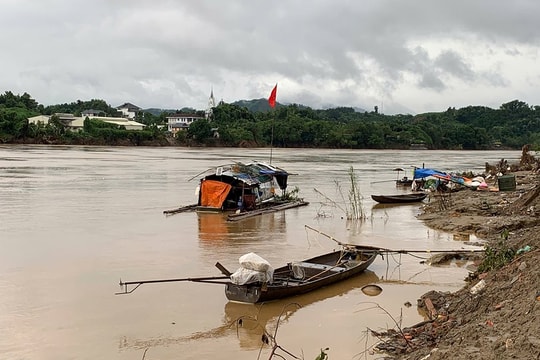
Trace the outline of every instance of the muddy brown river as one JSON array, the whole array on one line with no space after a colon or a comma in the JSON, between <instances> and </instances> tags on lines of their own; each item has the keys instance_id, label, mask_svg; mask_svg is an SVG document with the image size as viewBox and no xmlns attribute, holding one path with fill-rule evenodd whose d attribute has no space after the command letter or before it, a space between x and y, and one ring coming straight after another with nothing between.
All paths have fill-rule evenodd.
<instances>
[{"instance_id":1,"label":"muddy brown river","mask_svg":"<svg viewBox=\"0 0 540 360\"><path fill-rule=\"evenodd\" d=\"M516 161L521 151L407 151L274 149L271 163L290 172L289 189L300 188L299 196L311 203L307 206L230 223L222 215L191 212L165 216L162 211L196 203L197 175L209 168L235 161L269 161L270 149L216 149L38 146L0 145L0 359L109 359L256 359L260 351L263 328L276 335L278 344L292 353L313 360L323 347L333 359L376 358L363 352L378 341L367 332L395 326L394 320L408 326L423 319L416 306L417 297L431 289L457 291L468 272L463 262L434 268L422 263L425 253L417 257L404 254L378 258L364 275L308 294L259 306L227 302L222 285L185 282L143 285L130 295L116 295L119 280L134 280L221 275L214 265L218 261L231 270L237 270L239 256L254 251L276 267L335 249L336 243L323 234L327 234L343 242L409 250L440 250L469 248L462 235L441 233L427 228L416 218L421 203L382 207L371 200L370 194L391 194L405 191L395 188L398 167L405 169L399 176L412 175L412 167L425 165L442 171L483 171L485 161L495 163L502 158ZM350 184L348 172L353 166L363 197L364 221L348 222L342 208L346 206ZM383 290L377 297L364 294L360 288L368 284L378 284ZM242 327L236 328L234 320L243 317ZM262 358L268 358L269 348L264 346Z\"/></svg>"}]
</instances>

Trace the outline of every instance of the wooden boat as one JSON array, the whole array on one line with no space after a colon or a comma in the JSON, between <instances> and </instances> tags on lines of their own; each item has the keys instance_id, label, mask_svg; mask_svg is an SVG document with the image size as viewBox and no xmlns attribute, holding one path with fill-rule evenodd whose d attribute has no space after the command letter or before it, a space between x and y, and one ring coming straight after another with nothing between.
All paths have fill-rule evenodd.
<instances>
[{"instance_id":1,"label":"wooden boat","mask_svg":"<svg viewBox=\"0 0 540 360\"><path fill-rule=\"evenodd\" d=\"M413 180L405 176L406 177L404 177L400 179L396 180L396 186L403 187L408 187L412 186Z\"/></svg>"},{"instance_id":2,"label":"wooden boat","mask_svg":"<svg viewBox=\"0 0 540 360\"><path fill-rule=\"evenodd\" d=\"M259 303L307 293L328 285L348 279L365 271L373 262L380 252L379 248L366 246L343 244L341 250L337 250L305 260L296 262L291 262L284 266L271 271L256 271L242 267L233 274L218 262L214 265L222 272L222 276L199 277L128 281L120 281L120 286L124 289L119 294L130 294L143 284L174 282L194 282L218 284L225 285L225 295L231 301L246 303ZM249 276L249 278L258 279L264 278L269 280L253 280L242 282L238 281L239 277L234 275L241 273L241 270L248 270L257 273L255 277ZM251 253L246 255L253 255L269 265L267 261Z\"/></svg>"},{"instance_id":3,"label":"wooden boat","mask_svg":"<svg viewBox=\"0 0 540 360\"><path fill-rule=\"evenodd\" d=\"M409 178L406 176L405 176L400 179L399 176L400 172L405 171L403 168L396 168L392 170L397 172L397 178L395 182L396 184L396 186L401 187L411 186L413 181L413 179Z\"/></svg>"},{"instance_id":4,"label":"wooden boat","mask_svg":"<svg viewBox=\"0 0 540 360\"><path fill-rule=\"evenodd\" d=\"M339 250L302 261L289 263L285 266L275 269L272 281L263 283L259 282L242 285L238 285L231 282L226 283L225 293L227 298L232 301L247 303L256 303L269 301L306 293L337 282L344 280L361 273L371 265L379 252L378 248L363 246L352 246L348 245Z\"/></svg>"},{"instance_id":5,"label":"wooden boat","mask_svg":"<svg viewBox=\"0 0 540 360\"><path fill-rule=\"evenodd\" d=\"M371 195L372 199L379 203L402 203L419 202L423 200L427 197L427 193L421 192L416 193L403 194L387 195Z\"/></svg>"}]
</instances>

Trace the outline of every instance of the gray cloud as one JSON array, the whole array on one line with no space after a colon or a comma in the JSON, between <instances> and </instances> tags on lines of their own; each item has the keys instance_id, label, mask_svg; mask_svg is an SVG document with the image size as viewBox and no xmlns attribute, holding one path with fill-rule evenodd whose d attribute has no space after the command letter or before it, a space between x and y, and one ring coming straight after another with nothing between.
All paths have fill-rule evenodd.
<instances>
[{"instance_id":1,"label":"gray cloud","mask_svg":"<svg viewBox=\"0 0 540 360\"><path fill-rule=\"evenodd\" d=\"M317 108L327 105L360 107L370 110L383 102L386 113L437 111L474 104L496 107L515 98L510 94L523 94L521 100L535 105L540 94L534 79L540 78L540 70L534 65L540 44L536 15L540 12L540 2L522 0L494 4L488 0L440 2L421 0L398 2L383 0L354 1L348 0L293 0L277 4L262 0L221 2L208 0L182 2L165 0L152 2L139 0L92 1L72 0L7 0L0 3L0 45L3 49L0 91L29 92L39 103L51 104L99 98L115 106L127 101L143 107L180 108L186 106L204 109L211 87L217 99L231 102L236 100L267 97L274 84L278 83L278 102L301 103Z\"/></svg>"}]
</instances>

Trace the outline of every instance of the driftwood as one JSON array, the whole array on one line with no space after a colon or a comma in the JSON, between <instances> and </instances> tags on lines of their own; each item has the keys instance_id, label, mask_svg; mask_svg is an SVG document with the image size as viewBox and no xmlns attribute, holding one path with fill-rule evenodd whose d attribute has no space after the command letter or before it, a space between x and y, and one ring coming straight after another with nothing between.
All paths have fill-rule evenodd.
<instances>
[{"instance_id":1,"label":"driftwood","mask_svg":"<svg viewBox=\"0 0 540 360\"><path fill-rule=\"evenodd\" d=\"M536 159L533 155L530 154L531 148L530 150L530 145L527 144L522 147L522 153L519 164L520 168L524 170L537 170L540 165L540 160Z\"/></svg>"}]
</instances>

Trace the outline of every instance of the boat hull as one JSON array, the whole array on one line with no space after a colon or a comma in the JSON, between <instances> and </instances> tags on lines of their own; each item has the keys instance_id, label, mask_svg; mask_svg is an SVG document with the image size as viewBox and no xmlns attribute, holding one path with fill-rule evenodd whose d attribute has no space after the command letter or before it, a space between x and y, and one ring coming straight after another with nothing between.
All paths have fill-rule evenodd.
<instances>
[{"instance_id":1,"label":"boat hull","mask_svg":"<svg viewBox=\"0 0 540 360\"><path fill-rule=\"evenodd\" d=\"M399 179L401 180L396 180L396 186L401 187L408 187L412 186L413 180L411 179Z\"/></svg>"},{"instance_id":2,"label":"boat hull","mask_svg":"<svg viewBox=\"0 0 540 360\"><path fill-rule=\"evenodd\" d=\"M418 202L422 201L427 197L427 193L414 193L410 194L386 195L371 195L373 200L379 203L403 203Z\"/></svg>"},{"instance_id":3,"label":"boat hull","mask_svg":"<svg viewBox=\"0 0 540 360\"><path fill-rule=\"evenodd\" d=\"M231 301L247 303L257 303L270 301L302 294L313 291L317 289L349 278L360 274L370 266L378 254L378 249L370 247L355 246L336 251L296 263L290 263L274 271L274 278L271 284L263 284L259 283L244 285L239 285L231 283L226 284L225 293L227 298Z\"/></svg>"}]
</instances>

